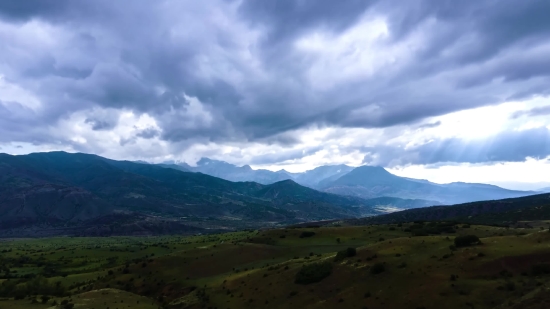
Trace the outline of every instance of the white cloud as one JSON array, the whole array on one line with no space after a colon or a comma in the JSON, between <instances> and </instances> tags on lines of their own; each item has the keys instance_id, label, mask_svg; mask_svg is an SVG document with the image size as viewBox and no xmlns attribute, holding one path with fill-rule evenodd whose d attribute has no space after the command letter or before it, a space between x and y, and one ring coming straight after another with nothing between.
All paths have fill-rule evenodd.
<instances>
[{"instance_id":1,"label":"white cloud","mask_svg":"<svg viewBox=\"0 0 550 309\"><path fill-rule=\"evenodd\" d=\"M486 183L500 185L507 183L509 188L524 188L535 189L543 186L541 184L549 182L550 168L550 162L549 158L541 160L529 158L524 162L505 162L487 165L485 164L462 164L448 165L426 166L419 165L403 167L403 168L390 169L390 172L400 176L410 177L429 180L438 183L463 182Z\"/></svg>"}]
</instances>

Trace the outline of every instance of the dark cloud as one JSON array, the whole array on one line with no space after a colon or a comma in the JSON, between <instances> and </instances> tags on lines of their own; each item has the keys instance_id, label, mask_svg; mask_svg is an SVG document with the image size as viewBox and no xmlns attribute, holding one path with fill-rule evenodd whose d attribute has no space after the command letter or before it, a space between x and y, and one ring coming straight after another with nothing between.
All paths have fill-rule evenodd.
<instances>
[{"instance_id":1,"label":"dark cloud","mask_svg":"<svg viewBox=\"0 0 550 309\"><path fill-rule=\"evenodd\" d=\"M160 135L160 131L155 128L149 127L151 128L149 128L142 130L136 134L136 136L142 138L146 139L150 139L156 137Z\"/></svg>"},{"instance_id":2,"label":"dark cloud","mask_svg":"<svg viewBox=\"0 0 550 309\"><path fill-rule=\"evenodd\" d=\"M439 126L441 125L441 121L436 121L436 122L424 124L418 126L417 128L420 129L434 128Z\"/></svg>"},{"instance_id":3,"label":"dark cloud","mask_svg":"<svg viewBox=\"0 0 550 309\"><path fill-rule=\"evenodd\" d=\"M116 125L116 123L110 123L106 121L97 119L86 118L85 121L86 124L90 124L92 128L92 130L98 131L99 130L108 130L114 128Z\"/></svg>"},{"instance_id":4,"label":"dark cloud","mask_svg":"<svg viewBox=\"0 0 550 309\"><path fill-rule=\"evenodd\" d=\"M371 6L378 1L353 0L337 2L328 0L324 0L318 1L314 0L296 1L291 0L273 1L263 1L245 0L239 8L239 11L246 21L257 27L267 27L264 44L266 49L270 49L282 41L287 42L305 32L314 30L320 28L336 32L340 32L356 23L358 18Z\"/></svg>"},{"instance_id":5,"label":"dark cloud","mask_svg":"<svg viewBox=\"0 0 550 309\"><path fill-rule=\"evenodd\" d=\"M460 110L499 103L511 98L516 100L549 94L550 66L547 43L550 39L550 2L543 0L505 1L377 1L292 1L168 1L154 2L137 0L130 3L102 0L85 2L64 0L24 1L0 0L0 26L8 29L0 33L1 75L38 98L46 108L34 109L10 103L9 112L18 111L17 115L0 115L1 140L35 142L48 141L47 132L38 134L34 128L52 125L76 112L90 113L84 117L94 130L111 130L118 122L93 114L96 108L132 111L137 115L145 113L156 119L160 130L142 131L128 139L121 139L120 145L127 146L136 141L135 137L150 139L156 137L182 145L190 145L194 142L255 142L288 146L301 142L289 133L302 128L334 126L345 127L381 128L401 124L417 125L423 119ZM360 30L361 37L348 36L349 46L337 42L338 37L378 17L387 22L388 34L364 45L363 41L371 29ZM329 42L313 51L299 48L298 41L304 38ZM460 141L426 147L434 152L459 147ZM371 59L374 67L362 63ZM438 123L417 127L426 128Z\"/></svg>"}]
</instances>

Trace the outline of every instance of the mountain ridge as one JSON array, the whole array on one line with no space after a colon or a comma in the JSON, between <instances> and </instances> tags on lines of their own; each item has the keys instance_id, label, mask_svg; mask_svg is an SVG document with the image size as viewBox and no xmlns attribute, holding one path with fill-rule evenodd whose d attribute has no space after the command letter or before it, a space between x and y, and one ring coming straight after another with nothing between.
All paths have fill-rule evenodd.
<instances>
[{"instance_id":1,"label":"mountain ridge","mask_svg":"<svg viewBox=\"0 0 550 309\"><path fill-rule=\"evenodd\" d=\"M324 191L342 195L350 195L368 199L386 196L407 199L416 199L433 200L443 204L454 204L485 200L519 197L537 193L532 191L521 191L504 189L494 185L475 183L455 182L447 184L438 184L430 182L426 180L418 180L394 175L383 168L379 166L361 166L333 181L324 184L320 189Z\"/></svg>"},{"instance_id":2,"label":"mountain ridge","mask_svg":"<svg viewBox=\"0 0 550 309\"><path fill-rule=\"evenodd\" d=\"M248 164L240 167L223 161L206 158L201 158L197 163L197 167L191 167L183 162L178 164L184 168L173 167L178 169L204 173L210 175L232 181L253 181L264 184L270 184L287 179L291 179L300 184L314 189L334 194L359 197L365 199L371 199L385 197L393 197L410 201L415 200L433 201L437 204L453 204L491 199L498 199L522 196L538 193L535 191L522 191L505 189L494 185L479 183L453 182L445 184L434 183L424 179L416 179L394 175L382 167L365 165L357 167L352 167L344 164L320 166L301 173L291 173L285 170L281 170L274 172L262 169L254 170ZM411 202L408 208L413 208L424 203ZM404 205L400 202L395 204Z\"/></svg>"},{"instance_id":3,"label":"mountain ridge","mask_svg":"<svg viewBox=\"0 0 550 309\"><path fill-rule=\"evenodd\" d=\"M61 226L78 224L116 213L137 213L166 222L171 218L184 217L188 227L200 227L207 220L208 224L222 227L228 224L251 226L263 226L321 219L357 217L379 213L361 199L330 194L307 188L289 180L271 185L264 185L253 182L232 182L205 174L182 171L171 166L165 167L157 165L113 160L90 154L57 152L31 154L22 156L0 155L0 222L15 220L21 225L41 224ZM271 190L281 191L280 186L289 186L281 196L265 195Z\"/></svg>"}]
</instances>

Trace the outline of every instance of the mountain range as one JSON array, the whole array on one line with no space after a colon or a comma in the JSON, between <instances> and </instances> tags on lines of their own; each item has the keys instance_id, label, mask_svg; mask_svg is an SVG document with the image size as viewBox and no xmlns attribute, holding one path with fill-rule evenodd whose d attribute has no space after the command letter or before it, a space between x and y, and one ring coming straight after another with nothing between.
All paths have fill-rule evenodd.
<instances>
[{"instance_id":1,"label":"mountain range","mask_svg":"<svg viewBox=\"0 0 550 309\"><path fill-rule=\"evenodd\" d=\"M321 192L302 186L291 180L284 180L268 185L251 182L233 182L201 173L187 172L178 166L162 166L125 161L117 161L90 154L57 152L50 152L16 156L0 154L0 230L21 233L21 229L47 231L54 233L110 234L115 233L147 233L153 230L168 228L168 232L182 230L218 230L248 227L262 227L306 221L367 216L381 213L373 207L373 203L360 198Z\"/></svg>"},{"instance_id":2,"label":"mountain range","mask_svg":"<svg viewBox=\"0 0 550 309\"><path fill-rule=\"evenodd\" d=\"M325 192L369 199L384 197L391 197L410 200L420 199L428 202L432 205L443 204L453 204L477 201L518 197L538 193L534 191L527 191L509 190L493 185L474 183L457 182L446 184L438 184L424 180L395 176L380 166L361 166L356 168L345 165L335 165L323 166L301 173L290 173L283 170L275 172L263 169L255 170L247 165L240 167L223 161L213 160L206 158L201 158L195 167L182 163L176 164L172 161L171 166L189 171L198 172L232 181L252 181L264 184L269 184L283 180L290 179L302 185ZM410 204L397 208L414 208L414 204Z\"/></svg>"},{"instance_id":3,"label":"mountain range","mask_svg":"<svg viewBox=\"0 0 550 309\"><path fill-rule=\"evenodd\" d=\"M381 167L363 166L355 168L343 165L322 166L304 173L273 172L265 170L253 170L249 166L239 167L220 161L201 159L196 167L168 162L161 164L113 160L90 154L58 152L49 152L15 156L0 153L0 236L77 235L109 235L187 233L281 226L300 222L367 217L405 209L463 202L524 196L533 192L506 190L496 186L481 184L453 183L444 185L393 175ZM251 181L249 177L263 183Z\"/></svg>"}]
</instances>

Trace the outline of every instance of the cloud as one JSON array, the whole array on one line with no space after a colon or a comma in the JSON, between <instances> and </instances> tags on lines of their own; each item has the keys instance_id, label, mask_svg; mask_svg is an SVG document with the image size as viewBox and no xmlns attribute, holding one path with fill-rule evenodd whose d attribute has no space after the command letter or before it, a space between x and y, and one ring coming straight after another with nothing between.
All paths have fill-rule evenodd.
<instances>
[{"instance_id":1,"label":"cloud","mask_svg":"<svg viewBox=\"0 0 550 309\"><path fill-rule=\"evenodd\" d=\"M436 1L299 1L285 0L273 2L247 0L202 2L192 1L134 1L130 3L102 0L89 2L67 1L27 1L8 0L0 2L0 75L7 91L0 92L0 141L45 144L61 143L90 152L105 152L105 140L115 141L116 155L124 157L139 151L161 157L196 149L222 154L224 147L279 147L287 149L276 155L259 155L256 164L260 164L320 154L306 139L294 135L297 131L336 128L386 129L383 134L391 134L391 127L408 126L414 129L429 130L443 125L432 118L462 110L547 95L550 82L550 19L545 15L550 9L549 1ZM452 159L467 161L481 160L471 152L460 157L441 149L457 149L465 144L464 140L442 139L415 150L424 158L415 158L410 153L385 149L382 143L364 151L369 153L368 161L394 164ZM528 151L511 153L504 148L484 149L488 157L515 160L525 154L543 151L533 146ZM150 119L154 126L131 129L118 118L125 113ZM395 157L390 161L376 156L384 151ZM524 115L545 114L545 110L534 109ZM542 132L532 138L545 138ZM502 132L513 138L512 132Z\"/></svg>"},{"instance_id":2,"label":"cloud","mask_svg":"<svg viewBox=\"0 0 550 309\"><path fill-rule=\"evenodd\" d=\"M550 156L550 129L543 127L520 131L504 131L485 140L467 140L459 138L450 138L431 141L423 144L411 147L388 146L366 147L362 150L367 152L363 160L365 164L388 166L393 167L397 166L460 163L480 163L509 162L521 162L529 158L541 160Z\"/></svg>"},{"instance_id":3,"label":"cloud","mask_svg":"<svg viewBox=\"0 0 550 309\"><path fill-rule=\"evenodd\" d=\"M91 125L93 130L106 130L111 129L116 125L106 121L88 118L84 122Z\"/></svg>"},{"instance_id":4,"label":"cloud","mask_svg":"<svg viewBox=\"0 0 550 309\"><path fill-rule=\"evenodd\" d=\"M156 137L158 137L160 134L159 130L155 129L157 128L150 127L143 130L142 130L138 133L135 135L138 137L146 139L150 139Z\"/></svg>"},{"instance_id":5,"label":"cloud","mask_svg":"<svg viewBox=\"0 0 550 309\"><path fill-rule=\"evenodd\" d=\"M518 111L513 114L512 114L511 118L516 119L523 116L528 116L532 117L535 116L539 116L550 115L550 105L546 106L545 106L533 108L529 110L519 111Z\"/></svg>"},{"instance_id":6,"label":"cloud","mask_svg":"<svg viewBox=\"0 0 550 309\"><path fill-rule=\"evenodd\" d=\"M417 127L418 129L435 128L440 126L441 125L441 121L435 121L437 122L428 123L420 125Z\"/></svg>"}]
</instances>

